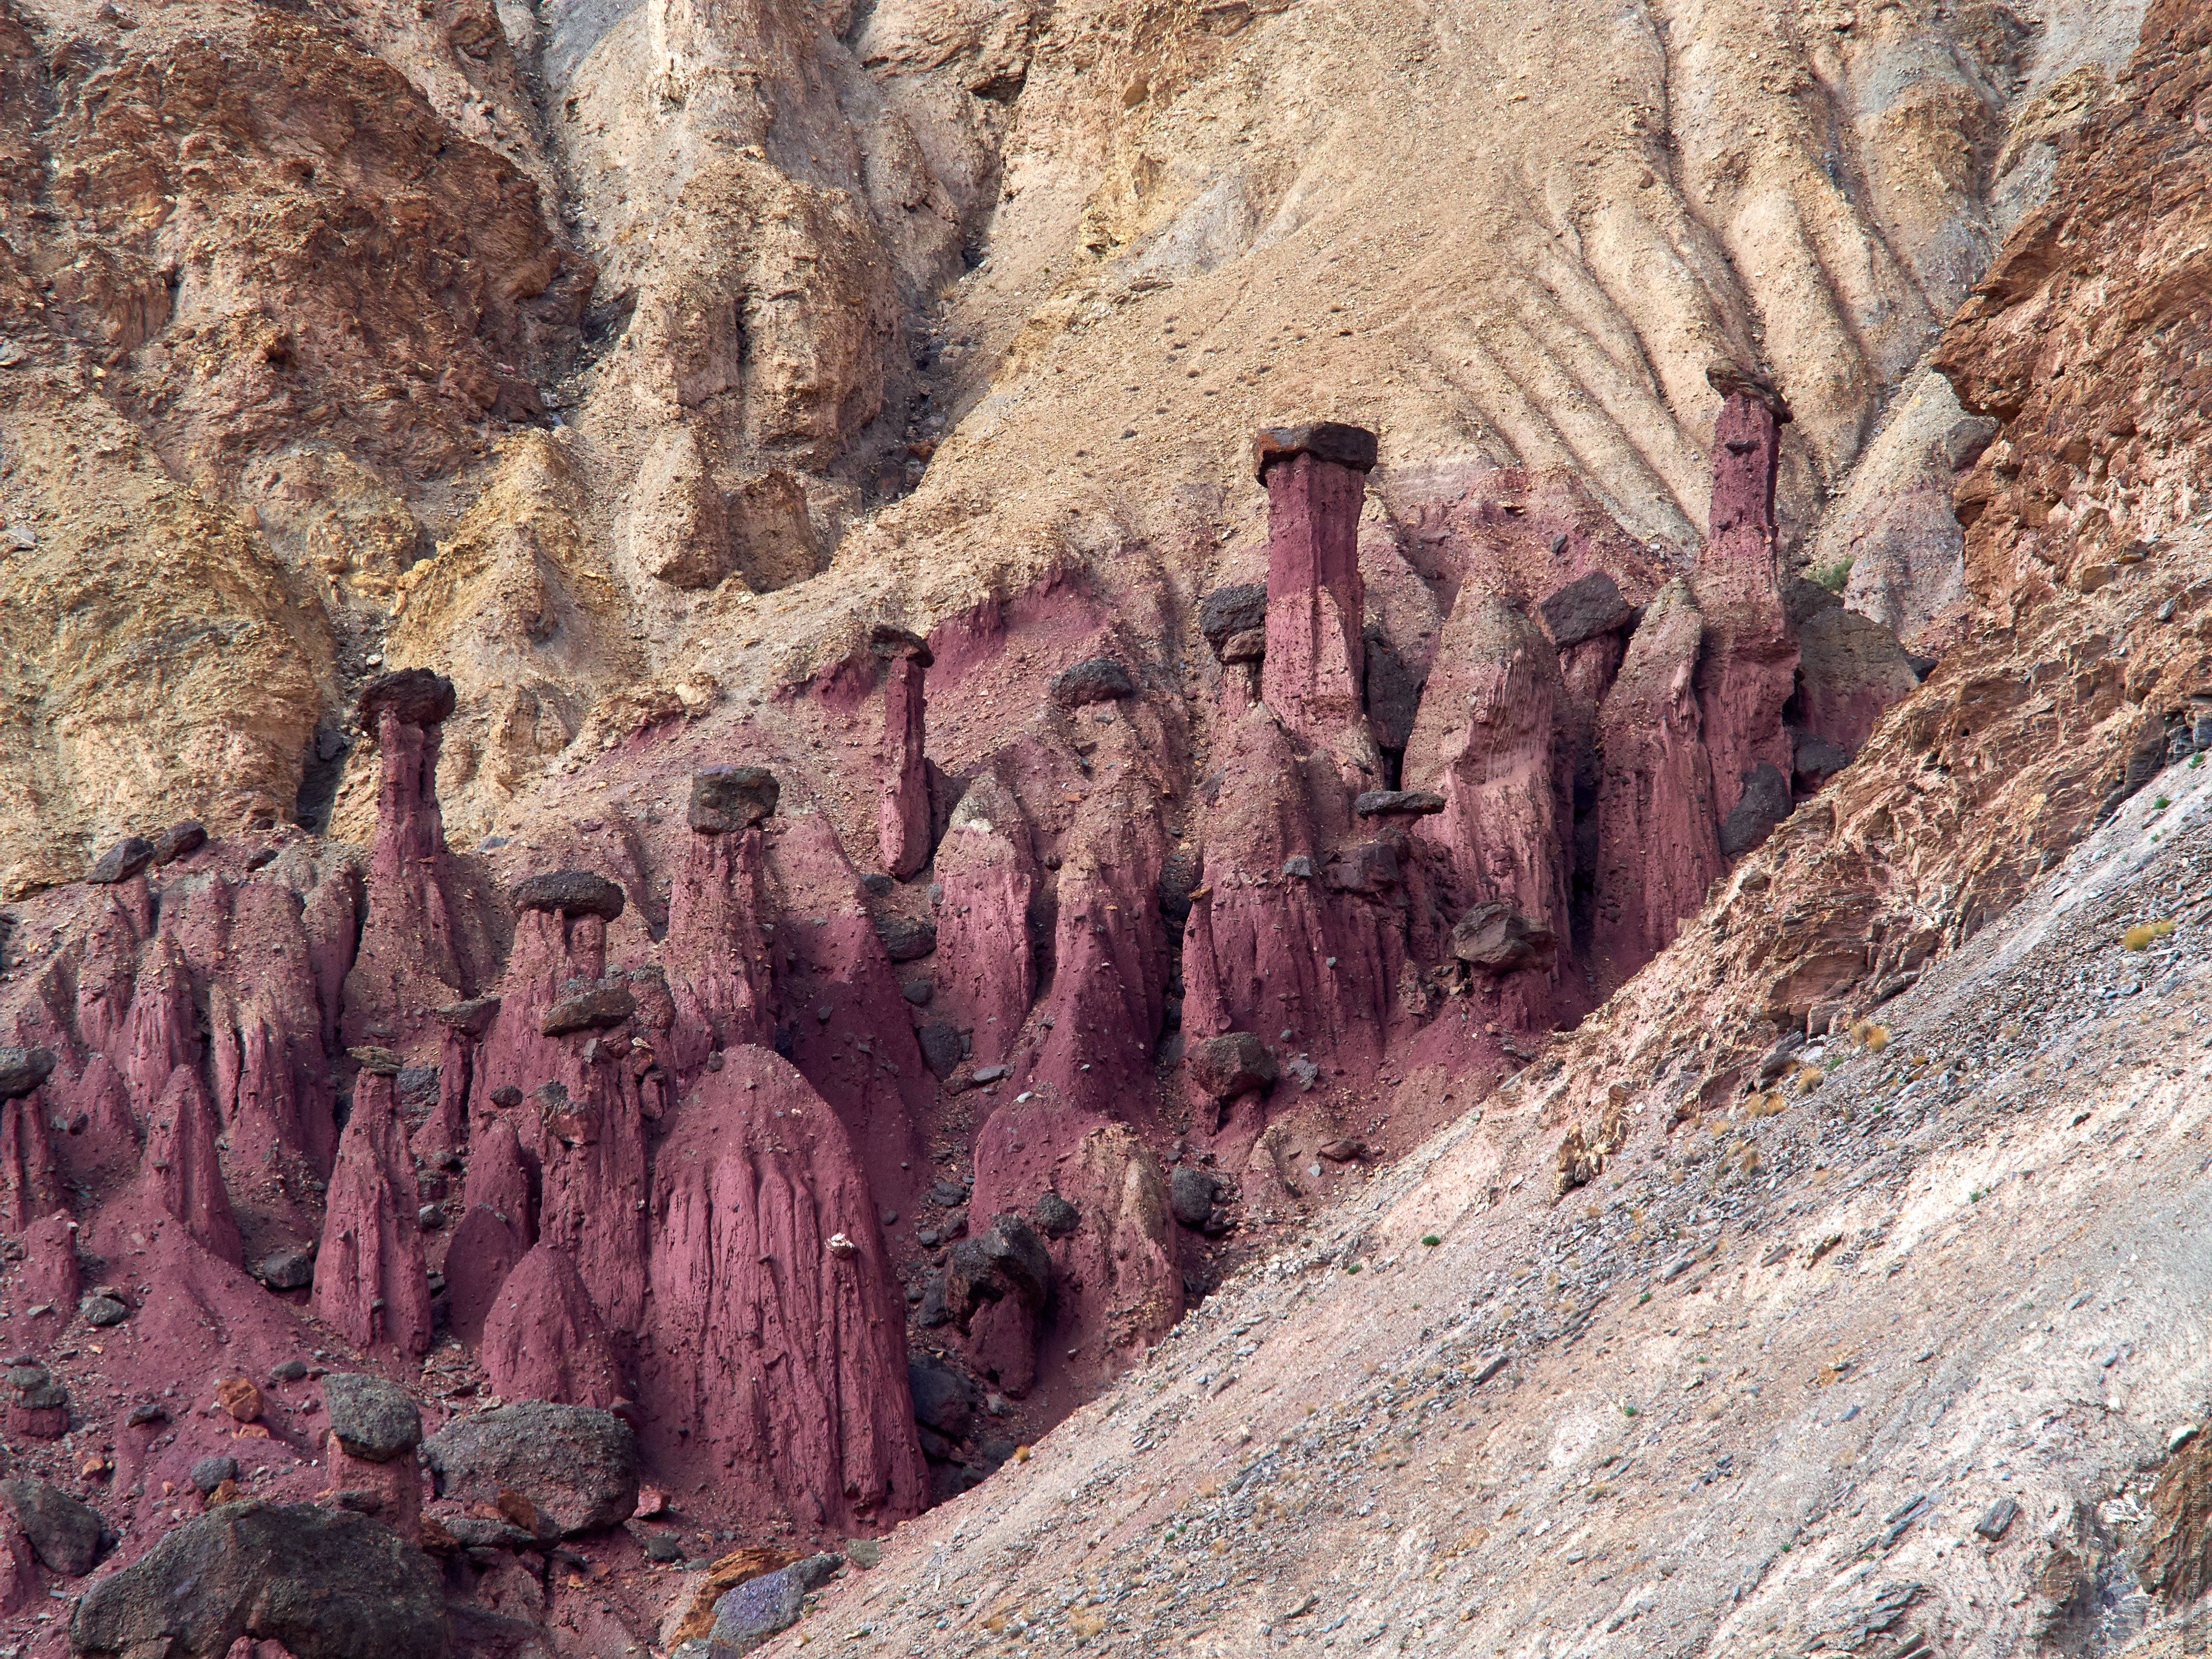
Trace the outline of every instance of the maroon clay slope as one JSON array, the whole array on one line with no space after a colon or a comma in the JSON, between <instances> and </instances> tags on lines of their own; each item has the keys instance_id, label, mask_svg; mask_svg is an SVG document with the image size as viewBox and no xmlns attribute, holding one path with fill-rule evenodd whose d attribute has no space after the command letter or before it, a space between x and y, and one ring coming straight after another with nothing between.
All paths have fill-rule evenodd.
<instances>
[{"instance_id":1,"label":"maroon clay slope","mask_svg":"<svg viewBox=\"0 0 2212 1659\"><path fill-rule=\"evenodd\" d=\"M612 1343L572 1257L555 1245L541 1243L521 1259L501 1281L484 1323L478 1355L492 1391L503 1398L542 1400L606 1408L626 1396Z\"/></svg>"},{"instance_id":2,"label":"maroon clay slope","mask_svg":"<svg viewBox=\"0 0 2212 1659\"><path fill-rule=\"evenodd\" d=\"M639 1379L649 1467L687 1492L721 1485L726 1496L757 1515L787 1514L811 1526L892 1521L919 1510L926 1486L905 1376L905 1316L859 1161L836 1115L793 1066L763 1048L730 1048L722 1071L708 1073L678 1109L658 1155L652 1200L653 1346Z\"/></svg>"}]
</instances>

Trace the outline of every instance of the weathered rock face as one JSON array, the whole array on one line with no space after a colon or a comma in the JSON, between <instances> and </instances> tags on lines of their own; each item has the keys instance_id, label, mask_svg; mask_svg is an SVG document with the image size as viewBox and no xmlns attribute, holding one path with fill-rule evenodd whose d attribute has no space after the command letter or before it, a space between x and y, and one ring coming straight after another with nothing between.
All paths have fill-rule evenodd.
<instances>
[{"instance_id":1,"label":"weathered rock face","mask_svg":"<svg viewBox=\"0 0 2212 1659\"><path fill-rule=\"evenodd\" d=\"M678 1109L658 1154L651 1200L653 1351L640 1363L639 1399L647 1412L647 1467L681 1484L703 1457L769 1504L822 1525L897 1518L919 1510L926 1486L905 1385L904 1316L885 1259L867 1182L837 1116L791 1065L759 1047L738 1046ZM848 1254L830 1248L840 1234L856 1246Z\"/></svg>"},{"instance_id":2,"label":"weathered rock face","mask_svg":"<svg viewBox=\"0 0 2212 1659\"><path fill-rule=\"evenodd\" d=\"M680 1076L688 1076L704 1060L706 1048L772 1042L775 1024L767 939L774 934L763 885L764 854L760 830L716 806L709 816L728 828L702 830L694 811L692 835L670 900L668 933L661 959L673 969L670 983L679 1018L666 1034L669 1062Z\"/></svg>"}]
</instances>

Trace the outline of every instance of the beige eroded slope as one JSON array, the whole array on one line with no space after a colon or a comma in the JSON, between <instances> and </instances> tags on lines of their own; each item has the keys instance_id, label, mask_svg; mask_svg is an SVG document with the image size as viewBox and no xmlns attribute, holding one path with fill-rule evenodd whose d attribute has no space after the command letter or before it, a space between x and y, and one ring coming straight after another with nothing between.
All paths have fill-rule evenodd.
<instances>
[{"instance_id":1,"label":"beige eroded slope","mask_svg":"<svg viewBox=\"0 0 2212 1659\"><path fill-rule=\"evenodd\" d=\"M1798 540L1880 421L1884 392L1916 359L2041 180L2081 92L2126 52L2134 7L1859 6L1305 3L817 8L787 3L360 4L280 18L187 1L142 10L23 0L4 15L19 44L0 113L9 374L65 373L127 422L228 535L258 538L282 574L256 585L335 642L276 744L240 751L216 778L193 739L152 747L126 787L58 740L93 694L42 634L10 665L27 718L0 765L27 810L0 822L0 869L15 891L78 869L106 839L191 811L225 828L251 799L322 816L353 691L376 657L449 667L475 689L446 763L449 817L465 832L530 813L540 782L644 712L765 692L845 650L856 618L890 611L919 623L1071 560L1189 602L1257 533L1243 447L1258 421L1326 412L1376 424L1398 489L1379 528L1405 538L1435 489L1467 489L1472 465L1515 461L1575 474L1638 536L1686 546L1702 514L1710 357L1761 358L1797 403L1785 512ZM231 715L157 650L119 664L106 694L165 699L181 730L220 729ZM15 431L54 471L98 444L102 417L67 431ZM149 637L188 637L194 602L157 599ZM357 777L339 796L337 827L361 831Z\"/></svg>"}]
</instances>

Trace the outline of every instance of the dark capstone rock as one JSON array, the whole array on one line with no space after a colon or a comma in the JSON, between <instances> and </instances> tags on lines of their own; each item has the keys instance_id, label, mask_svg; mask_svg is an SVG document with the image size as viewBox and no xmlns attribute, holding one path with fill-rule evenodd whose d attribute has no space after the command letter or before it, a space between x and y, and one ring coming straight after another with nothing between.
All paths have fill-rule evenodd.
<instances>
[{"instance_id":1,"label":"dark capstone rock","mask_svg":"<svg viewBox=\"0 0 2212 1659\"><path fill-rule=\"evenodd\" d=\"M152 865L155 856L155 844L143 837L130 836L107 849L84 878L88 884L110 884L120 883L137 875Z\"/></svg>"},{"instance_id":2,"label":"dark capstone rock","mask_svg":"<svg viewBox=\"0 0 2212 1659\"><path fill-rule=\"evenodd\" d=\"M1359 817L1380 817L1399 815L1418 816L1441 813L1446 804L1443 796L1431 792L1376 790L1361 793L1354 800L1354 811Z\"/></svg>"},{"instance_id":3,"label":"dark capstone rock","mask_svg":"<svg viewBox=\"0 0 2212 1659\"><path fill-rule=\"evenodd\" d=\"M114 1297L92 1293L81 1299L78 1309L79 1316L88 1324L97 1328L112 1328L127 1321L130 1311L126 1304Z\"/></svg>"},{"instance_id":4,"label":"dark capstone rock","mask_svg":"<svg viewBox=\"0 0 2212 1659\"><path fill-rule=\"evenodd\" d=\"M889 659L908 658L927 669L933 664L933 654L924 639L908 630L886 623L878 623L872 627L870 635L870 648L877 655Z\"/></svg>"},{"instance_id":5,"label":"dark capstone rock","mask_svg":"<svg viewBox=\"0 0 2212 1659\"><path fill-rule=\"evenodd\" d=\"M1264 580L1224 586L1208 594L1199 608L1199 625L1210 647L1218 654L1232 636L1255 630L1264 632L1267 607L1267 592Z\"/></svg>"},{"instance_id":6,"label":"dark capstone rock","mask_svg":"<svg viewBox=\"0 0 2212 1659\"><path fill-rule=\"evenodd\" d=\"M1271 466L1304 453L1364 472L1371 471L1378 460L1377 435L1365 428L1328 421L1290 426L1262 428L1255 434L1254 446L1255 476L1263 479Z\"/></svg>"},{"instance_id":7,"label":"dark capstone rock","mask_svg":"<svg viewBox=\"0 0 2212 1659\"><path fill-rule=\"evenodd\" d=\"M1276 1060L1257 1036L1248 1032L1231 1032L1204 1039L1191 1045L1186 1062L1192 1078L1207 1095L1217 1100L1227 1100L1243 1093L1271 1087L1279 1075Z\"/></svg>"},{"instance_id":8,"label":"dark capstone rock","mask_svg":"<svg viewBox=\"0 0 2212 1659\"><path fill-rule=\"evenodd\" d=\"M1790 793L1789 781L1773 763L1763 762L1743 777L1743 793L1719 828L1719 846L1724 856L1735 857L1754 849L1790 811Z\"/></svg>"},{"instance_id":9,"label":"dark capstone rock","mask_svg":"<svg viewBox=\"0 0 2212 1659\"><path fill-rule=\"evenodd\" d=\"M380 1075L397 1078L404 1068L404 1058L395 1050L374 1045L362 1045L348 1049L349 1054L360 1063L363 1070Z\"/></svg>"},{"instance_id":10,"label":"dark capstone rock","mask_svg":"<svg viewBox=\"0 0 2212 1659\"><path fill-rule=\"evenodd\" d=\"M1550 929L1525 917L1502 902L1492 901L1474 905L1462 916L1450 935L1450 948L1456 959L1491 973L1502 974L1547 966L1556 958L1557 938Z\"/></svg>"},{"instance_id":11,"label":"dark capstone rock","mask_svg":"<svg viewBox=\"0 0 2212 1659\"><path fill-rule=\"evenodd\" d=\"M1594 571L1561 588L1541 604L1541 614L1556 647L1562 650L1598 635L1627 628L1636 613L1620 592L1613 577L1602 571Z\"/></svg>"},{"instance_id":12,"label":"dark capstone rock","mask_svg":"<svg viewBox=\"0 0 2212 1659\"><path fill-rule=\"evenodd\" d=\"M212 1492L226 1480L235 1480L240 1470L235 1458L227 1455L210 1455L195 1462L190 1472L190 1478L193 1486L204 1497Z\"/></svg>"},{"instance_id":13,"label":"dark capstone rock","mask_svg":"<svg viewBox=\"0 0 2212 1659\"><path fill-rule=\"evenodd\" d=\"M1170 1182L1170 1209L1179 1223L1192 1230L1203 1230L1208 1225L1213 1212L1218 1188L1216 1178L1209 1172L1190 1164L1177 1165L1171 1172Z\"/></svg>"},{"instance_id":14,"label":"dark capstone rock","mask_svg":"<svg viewBox=\"0 0 2212 1659\"><path fill-rule=\"evenodd\" d=\"M1794 768L1798 776L1809 781L1825 779L1842 770L1852 759L1850 753L1841 746L1809 734L1798 736L1795 747Z\"/></svg>"},{"instance_id":15,"label":"dark capstone rock","mask_svg":"<svg viewBox=\"0 0 2212 1659\"><path fill-rule=\"evenodd\" d=\"M21 1392L40 1388L51 1382L51 1376L45 1367L25 1360L19 1360L10 1364L6 1379L9 1387Z\"/></svg>"},{"instance_id":16,"label":"dark capstone rock","mask_svg":"<svg viewBox=\"0 0 2212 1659\"><path fill-rule=\"evenodd\" d=\"M915 1406L915 1416L919 1423L955 1441L966 1437L977 1404L975 1390L968 1378L956 1368L933 1357L910 1357L908 1366L909 1389Z\"/></svg>"},{"instance_id":17,"label":"dark capstone rock","mask_svg":"<svg viewBox=\"0 0 2212 1659\"><path fill-rule=\"evenodd\" d=\"M38 1559L51 1570L70 1577L78 1577L88 1571L99 1557L104 1522L95 1511L47 1481L23 1479L0 1480L0 1503L4 1503L30 1541Z\"/></svg>"},{"instance_id":18,"label":"dark capstone rock","mask_svg":"<svg viewBox=\"0 0 2212 1659\"><path fill-rule=\"evenodd\" d=\"M769 770L757 766L720 766L703 769L692 775L688 822L696 833L718 835L746 829L774 815L780 798L780 783Z\"/></svg>"},{"instance_id":19,"label":"dark capstone rock","mask_svg":"<svg viewBox=\"0 0 2212 1659\"><path fill-rule=\"evenodd\" d=\"M466 1036L480 1036L489 1030L501 1006L501 999L496 996L485 996L441 1006L432 1011L433 1018L450 1029Z\"/></svg>"},{"instance_id":20,"label":"dark capstone rock","mask_svg":"<svg viewBox=\"0 0 2212 1659\"><path fill-rule=\"evenodd\" d=\"M930 1020L918 1028L915 1035L924 1059L933 1073L940 1079L949 1077L958 1066L963 1056L960 1034L956 1027L945 1020Z\"/></svg>"},{"instance_id":21,"label":"dark capstone rock","mask_svg":"<svg viewBox=\"0 0 2212 1659\"><path fill-rule=\"evenodd\" d=\"M896 963L916 960L933 953L937 947L938 937L935 923L925 918L908 917L894 912L874 916L874 927L890 959Z\"/></svg>"},{"instance_id":22,"label":"dark capstone rock","mask_svg":"<svg viewBox=\"0 0 2212 1659\"><path fill-rule=\"evenodd\" d=\"M1411 738L1425 682L1377 623L1369 623L1363 630L1364 656L1363 701L1376 744L1388 750L1403 750Z\"/></svg>"},{"instance_id":23,"label":"dark capstone rock","mask_svg":"<svg viewBox=\"0 0 2212 1659\"><path fill-rule=\"evenodd\" d=\"M617 1525L633 1513L638 1492L637 1450L630 1426L608 1411L539 1401L520 1401L457 1419L426 1442L425 1450L440 1495L495 1504L502 1489L525 1496L568 1536Z\"/></svg>"},{"instance_id":24,"label":"dark capstone rock","mask_svg":"<svg viewBox=\"0 0 2212 1659\"><path fill-rule=\"evenodd\" d=\"M332 1372L321 1380L332 1431L349 1455L371 1462L387 1462L422 1444L422 1420L417 1403L404 1389L383 1378L369 1375Z\"/></svg>"},{"instance_id":25,"label":"dark capstone rock","mask_svg":"<svg viewBox=\"0 0 2212 1659\"><path fill-rule=\"evenodd\" d=\"M1398 884L1401 879L1401 870L1395 848L1388 842L1374 842L1347 849L1330 863L1324 872L1325 884L1336 890L1374 895Z\"/></svg>"},{"instance_id":26,"label":"dark capstone rock","mask_svg":"<svg viewBox=\"0 0 2212 1659\"><path fill-rule=\"evenodd\" d=\"M637 1012L637 1000L626 984L617 981L593 984L565 995L540 1012L539 1025L543 1036L558 1036L580 1030L603 1029L619 1024Z\"/></svg>"},{"instance_id":27,"label":"dark capstone rock","mask_svg":"<svg viewBox=\"0 0 2212 1659\"><path fill-rule=\"evenodd\" d=\"M622 915L626 902L623 889L617 883L590 872L571 869L532 876L517 884L512 893L517 908L567 915L593 915L611 922Z\"/></svg>"},{"instance_id":28,"label":"dark capstone rock","mask_svg":"<svg viewBox=\"0 0 2212 1659\"><path fill-rule=\"evenodd\" d=\"M725 1593L715 1604L715 1620L709 1637L708 1659L736 1659L761 1647L778 1633L796 1624L804 1608L805 1595L829 1581L842 1564L842 1557L831 1553L817 1555L754 1578Z\"/></svg>"},{"instance_id":29,"label":"dark capstone rock","mask_svg":"<svg viewBox=\"0 0 2212 1659\"><path fill-rule=\"evenodd\" d=\"M1046 1192L1033 1205L1031 1212L1038 1229L1048 1238L1057 1239L1075 1232L1080 1224L1080 1213L1073 1205L1056 1193Z\"/></svg>"},{"instance_id":30,"label":"dark capstone rock","mask_svg":"<svg viewBox=\"0 0 2212 1659\"><path fill-rule=\"evenodd\" d=\"M166 829L154 838L154 863L157 866L166 866L189 855L204 845L209 838L206 830L197 821L187 820Z\"/></svg>"},{"instance_id":31,"label":"dark capstone rock","mask_svg":"<svg viewBox=\"0 0 2212 1659\"><path fill-rule=\"evenodd\" d=\"M284 1290L304 1288L312 1284L313 1274L313 1255L307 1248L295 1245L278 1249L264 1256L255 1268L255 1276L271 1289Z\"/></svg>"},{"instance_id":32,"label":"dark capstone rock","mask_svg":"<svg viewBox=\"0 0 2212 1659\"><path fill-rule=\"evenodd\" d=\"M425 726L441 724L453 714L456 705L456 691L452 681L427 669L410 668L383 673L368 682L361 696L358 715L362 727L374 736L380 729L381 714L388 710L402 723Z\"/></svg>"},{"instance_id":33,"label":"dark capstone rock","mask_svg":"<svg viewBox=\"0 0 2212 1659\"><path fill-rule=\"evenodd\" d=\"M924 975L915 975L901 981L900 988L902 998L915 1007L927 1007L933 999L933 981Z\"/></svg>"},{"instance_id":34,"label":"dark capstone rock","mask_svg":"<svg viewBox=\"0 0 2212 1659\"><path fill-rule=\"evenodd\" d=\"M1127 670L1115 659L1102 657L1080 661L1056 676L1050 685L1053 696L1061 708L1069 709L1104 702L1127 699L1136 696L1136 687Z\"/></svg>"},{"instance_id":35,"label":"dark capstone rock","mask_svg":"<svg viewBox=\"0 0 2212 1659\"><path fill-rule=\"evenodd\" d=\"M1218 654L1224 664L1231 665L1263 662L1266 655L1267 636L1265 629L1255 629L1242 631L1229 637L1223 644Z\"/></svg>"},{"instance_id":36,"label":"dark capstone rock","mask_svg":"<svg viewBox=\"0 0 2212 1659\"><path fill-rule=\"evenodd\" d=\"M52 1050L42 1048L28 1048L0 1047L0 1101L22 1097L39 1087L54 1069L58 1060Z\"/></svg>"},{"instance_id":37,"label":"dark capstone rock","mask_svg":"<svg viewBox=\"0 0 2212 1659\"><path fill-rule=\"evenodd\" d=\"M955 1244L948 1255L945 1301L954 1320L965 1330L976 1309L1009 1297L1033 1310L1043 1305L1050 1273L1050 1260L1042 1242L1023 1218L1012 1213L997 1216L980 1234Z\"/></svg>"},{"instance_id":38,"label":"dark capstone rock","mask_svg":"<svg viewBox=\"0 0 2212 1659\"><path fill-rule=\"evenodd\" d=\"M278 1642L298 1659L447 1659L451 1646L440 1571L429 1557L388 1528L360 1515L311 1505L276 1505L249 1502L227 1504L175 1527L146 1555L94 1585L77 1604L69 1627L72 1652L79 1659L130 1659L160 1654L168 1659L222 1659L242 1637Z\"/></svg>"}]
</instances>

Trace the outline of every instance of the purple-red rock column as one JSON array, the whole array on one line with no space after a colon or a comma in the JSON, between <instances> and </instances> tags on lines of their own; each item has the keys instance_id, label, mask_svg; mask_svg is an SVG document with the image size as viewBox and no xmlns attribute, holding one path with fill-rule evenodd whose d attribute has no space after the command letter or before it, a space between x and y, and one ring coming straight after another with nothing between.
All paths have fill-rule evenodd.
<instances>
[{"instance_id":1,"label":"purple-red rock column","mask_svg":"<svg viewBox=\"0 0 2212 1659\"><path fill-rule=\"evenodd\" d=\"M1376 435L1362 428L1333 422L1262 429L1255 440L1255 469L1269 495L1269 558L1266 651L1261 674L1262 698L1293 732L1307 744L1327 744L1362 718L1364 588L1358 563L1358 527L1366 476L1376 463Z\"/></svg>"},{"instance_id":2,"label":"purple-red rock column","mask_svg":"<svg viewBox=\"0 0 2212 1659\"><path fill-rule=\"evenodd\" d=\"M927 645L915 635L881 627L874 635L874 649L890 660L885 686L884 748L878 762L881 769L879 819L880 850L886 872L901 880L914 875L927 862L932 850L932 807L926 757L925 673L933 659Z\"/></svg>"}]
</instances>

